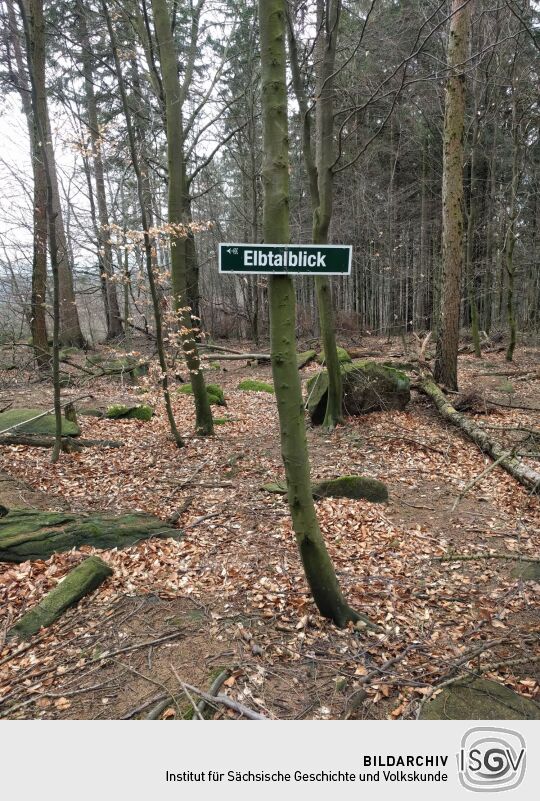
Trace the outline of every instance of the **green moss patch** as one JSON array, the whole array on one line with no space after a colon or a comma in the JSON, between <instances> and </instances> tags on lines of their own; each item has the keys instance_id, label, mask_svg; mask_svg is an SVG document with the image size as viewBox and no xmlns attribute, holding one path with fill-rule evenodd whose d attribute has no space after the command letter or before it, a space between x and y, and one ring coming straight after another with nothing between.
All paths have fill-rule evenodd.
<instances>
[{"instance_id":1,"label":"green moss patch","mask_svg":"<svg viewBox=\"0 0 540 801\"><path fill-rule=\"evenodd\" d=\"M149 421L152 417L154 413L152 407L144 404L132 406L117 404L107 408L105 416L110 419L135 419L143 421Z\"/></svg>"},{"instance_id":2,"label":"green moss patch","mask_svg":"<svg viewBox=\"0 0 540 801\"><path fill-rule=\"evenodd\" d=\"M238 389L246 391L260 392L264 392L274 394L274 388L271 384L261 381L249 379L245 379L238 385Z\"/></svg>"},{"instance_id":3,"label":"green moss patch","mask_svg":"<svg viewBox=\"0 0 540 801\"><path fill-rule=\"evenodd\" d=\"M44 435L55 436L55 418L53 414L48 414L30 422L25 422L43 413L44 410L38 409L20 408L22 409L11 409L0 414L0 431L10 428L17 424L17 428L12 429L14 433ZM78 425L62 417L62 434L65 436L77 436L81 433Z\"/></svg>"}]
</instances>

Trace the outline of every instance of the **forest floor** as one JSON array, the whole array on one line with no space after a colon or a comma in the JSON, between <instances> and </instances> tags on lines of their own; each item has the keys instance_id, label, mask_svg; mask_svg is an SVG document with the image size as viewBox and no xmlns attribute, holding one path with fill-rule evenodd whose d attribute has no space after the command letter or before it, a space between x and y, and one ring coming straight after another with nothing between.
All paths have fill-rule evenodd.
<instances>
[{"instance_id":1,"label":"forest floor","mask_svg":"<svg viewBox=\"0 0 540 801\"><path fill-rule=\"evenodd\" d=\"M25 645L4 638L9 626L84 557L81 551L58 554L47 560L0 566L0 716L12 718L118 718L146 716L155 698L167 690L173 699L162 715L168 719L187 714L180 681L208 690L215 674L226 667L232 673L221 691L272 718L414 718L423 699L450 677L473 670L540 701L540 582L520 577L520 560L487 557L501 554L532 559L540 555L540 513L538 500L497 466L460 498L461 490L487 467L490 461L458 431L443 422L429 400L414 391L406 412L387 411L349 419L332 434L310 427L308 434L313 478L327 478L354 473L380 478L389 487L389 503L329 498L316 502L319 519L346 598L385 630L376 634L338 628L320 618L307 590L284 498L261 491L263 483L283 477L274 395L237 390L245 377L271 381L271 367L224 361L225 369L208 369L208 380L224 387L227 409L214 408L216 417L228 418L212 438L193 438L192 397L174 392L174 409L187 447L174 448L157 391L108 378L62 391L65 398L93 395L79 404L103 408L114 402L152 402L157 414L148 422L78 416L84 438L122 440L122 448L90 447L51 463L49 449L8 446L0 451L2 498L50 509L119 512L142 510L166 519L181 511L176 526L185 532L181 540L148 540L123 550L99 552L115 571L106 584ZM539 428L540 380L497 374L539 369L539 349L522 347L509 367L502 352L460 356L460 388L501 404L486 414L472 414L479 424L493 426L489 433L508 445L514 426ZM1 375L0 405L49 407L51 386L5 373ZM366 338L364 345L384 358L402 346ZM448 553L475 558L439 562ZM317 368L310 365L301 372L303 381ZM217 716L235 716L222 708Z\"/></svg>"}]
</instances>

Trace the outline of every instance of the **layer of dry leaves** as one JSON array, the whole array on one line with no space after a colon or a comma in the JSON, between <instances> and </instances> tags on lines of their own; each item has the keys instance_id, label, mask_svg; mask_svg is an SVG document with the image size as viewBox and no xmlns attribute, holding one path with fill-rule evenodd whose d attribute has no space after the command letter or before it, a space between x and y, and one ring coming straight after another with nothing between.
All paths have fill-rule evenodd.
<instances>
[{"instance_id":1,"label":"layer of dry leaves","mask_svg":"<svg viewBox=\"0 0 540 801\"><path fill-rule=\"evenodd\" d=\"M230 420L210 439L193 438L192 398L178 393L174 405L179 427L188 438L185 449L173 447L159 398L113 381L91 384L92 405L129 400L155 402L157 415L148 423L79 417L84 437L123 440L122 449L88 448L51 465L46 449L3 447L0 464L5 472L45 494L47 507L118 512L141 509L167 519L181 510L177 526L186 531L182 541L154 540L120 551L100 552L115 570L112 579L27 646L0 640L0 714L9 717L125 717L161 688L178 691L172 666L182 664L182 679L206 687L215 662L231 669L227 693L272 717L414 717L421 698L450 677L474 668L532 698L539 697L538 601L540 584L514 576L515 561L499 559L436 561L449 553L482 557L500 553L538 559L540 544L538 501L497 467L453 506L462 488L490 463L473 445L439 419L427 400L415 395L407 412L383 412L349 420L330 436L318 429L308 432L314 478L359 473L379 478L388 484L391 502L383 505L345 499L327 499L317 502L319 519L343 589L350 603L385 628L381 634L339 630L319 617L307 591L284 499L260 491L264 482L282 476L274 396L235 390L241 378L270 378L270 369L240 364L210 375L225 388L228 407L215 413ZM46 561L0 566L0 613L4 630L83 558L80 552L59 554ZM461 382L507 404L508 396L497 389L501 379L478 376L479 366L470 356L461 359ZM538 413L499 408L492 414L476 418L481 425L538 427ZM202 611L200 618L187 627L171 625L169 612L181 603ZM538 407L538 381L517 383L513 402ZM132 624L146 598L158 599L163 612L142 628ZM532 351L517 358L516 369L534 363L537 355ZM15 396L17 405L28 405L30 389L25 384ZM485 361L504 367L501 355L489 355ZM118 665L110 654L120 648L125 656ZM164 717L181 714L173 704Z\"/></svg>"}]
</instances>

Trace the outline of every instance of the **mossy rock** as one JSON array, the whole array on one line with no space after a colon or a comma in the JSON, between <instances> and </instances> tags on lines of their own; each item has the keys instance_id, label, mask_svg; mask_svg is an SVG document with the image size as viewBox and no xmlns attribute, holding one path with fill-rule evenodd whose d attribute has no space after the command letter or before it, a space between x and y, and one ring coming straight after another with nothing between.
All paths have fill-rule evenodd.
<instances>
[{"instance_id":1,"label":"mossy rock","mask_svg":"<svg viewBox=\"0 0 540 801\"><path fill-rule=\"evenodd\" d=\"M68 346L63 348L59 350L59 359L65 359L71 356L76 355L81 351L76 347L72 346Z\"/></svg>"},{"instance_id":2,"label":"mossy rock","mask_svg":"<svg viewBox=\"0 0 540 801\"><path fill-rule=\"evenodd\" d=\"M385 484L373 478L360 476L345 476L312 483L312 494L315 499L328 497L341 498L363 499L378 503L388 501L388 491ZM262 488L265 492L280 494L287 494L286 482L282 481L266 483Z\"/></svg>"},{"instance_id":3,"label":"mossy rock","mask_svg":"<svg viewBox=\"0 0 540 801\"><path fill-rule=\"evenodd\" d=\"M85 408L80 408L77 413L83 416L87 416L99 418L103 418L106 412L96 408L87 407Z\"/></svg>"},{"instance_id":4,"label":"mossy rock","mask_svg":"<svg viewBox=\"0 0 540 801\"><path fill-rule=\"evenodd\" d=\"M107 408L105 416L110 419L135 419L143 421L150 421L154 413L153 407L143 404L132 406L117 404Z\"/></svg>"},{"instance_id":5,"label":"mossy rock","mask_svg":"<svg viewBox=\"0 0 540 801\"><path fill-rule=\"evenodd\" d=\"M347 350L342 347L338 346L337 347L338 362L343 363L349 363L353 360ZM318 363L322 365L325 361L325 354L323 349L316 357Z\"/></svg>"},{"instance_id":6,"label":"mossy rock","mask_svg":"<svg viewBox=\"0 0 540 801\"><path fill-rule=\"evenodd\" d=\"M297 353L297 361L298 369L300 370L315 359L317 355L315 350L308 350L304 352Z\"/></svg>"},{"instance_id":7,"label":"mossy rock","mask_svg":"<svg viewBox=\"0 0 540 801\"><path fill-rule=\"evenodd\" d=\"M240 390L258 392L264 392L274 394L274 388L271 384L258 380L246 379L241 382L238 386L239 391Z\"/></svg>"},{"instance_id":8,"label":"mossy rock","mask_svg":"<svg viewBox=\"0 0 540 801\"><path fill-rule=\"evenodd\" d=\"M512 576L524 579L525 580L531 580L540 582L540 561L533 561L531 562L518 562L512 570Z\"/></svg>"},{"instance_id":9,"label":"mossy rock","mask_svg":"<svg viewBox=\"0 0 540 801\"><path fill-rule=\"evenodd\" d=\"M113 572L109 565L97 556L90 556L68 573L37 605L27 612L8 632L8 636L16 636L27 639L44 627L51 625L69 608L74 605L83 597L92 592L106 580Z\"/></svg>"},{"instance_id":10,"label":"mossy rock","mask_svg":"<svg viewBox=\"0 0 540 801\"><path fill-rule=\"evenodd\" d=\"M33 409L22 408L18 409L11 409L0 414L0 432L19 423L25 423L19 426L13 431L22 434L32 434L48 436L54 436L56 427L55 422L55 416L52 414L48 414L36 420L27 423L23 422L43 413L43 409ZM81 432L78 425L62 417L62 435L67 436L78 436Z\"/></svg>"},{"instance_id":11,"label":"mossy rock","mask_svg":"<svg viewBox=\"0 0 540 801\"><path fill-rule=\"evenodd\" d=\"M373 478L353 475L350 475L328 480L323 480L312 485L312 490L314 497L318 498L331 497L338 498L365 499L372 502L384 502L388 500L388 491L385 484Z\"/></svg>"},{"instance_id":12,"label":"mossy rock","mask_svg":"<svg viewBox=\"0 0 540 801\"><path fill-rule=\"evenodd\" d=\"M455 682L442 689L440 693L424 705L420 718L426 720L540 720L540 706L501 684L481 678L470 676Z\"/></svg>"},{"instance_id":13,"label":"mossy rock","mask_svg":"<svg viewBox=\"0 0 540 801\"><path fill-rule=\"evenodd\" d=\"M382 410L405 408L410 399L410 380L404 372L377 362L365 360L360 360L340 365L343 381L343 409L347 415L359 415ZM328 385L328 374L326 370L321 370L307 381L307 407L312 423L321 424L324 419L326 408Z\"/></svg>"},{"instance_id":14,"label":"mossy rock","mask_svg":"<svg viewBox=\"0 0 540 801\"><path fill-rule=\"evenodd\" d=\"M112 515L92 514L87 515L57 512L45 512L35 509L17 509L0 518L0 562L20 562L37 559L46 559L55 553L69 550L85 545L106 549L126 547L144 539L171 537L177 539L180 535L179 531L167 525L157 517L142 513L134 513L117 516Z\"/></svg>"},{"instance_id":15,"label":"mossy rock","mask_svg":"<svg viewBox=\"0 0 540 801\"><path fill-rule=\"evenodd\" d=\"M226 402L222 388L216 384L206 384L206 390L209 401L211 405L226 406ZM191 383L180 386L177 391L181 394L193 394Z\"/></svg>"},{"instance_id":16,"label":"mossy rock","mask_svg":"<svg viewBox=\"0 0 540 801\"><path fill-rule=\"evenodd\" d=\"M115 358L109 358L98 355L87 356L87 362L93 366L99 366L102 371L107 375L120 375L125 374L132 378L139 377L148 374L148 365L133 357L128 356Z\"/></svg>"}]
</instances>

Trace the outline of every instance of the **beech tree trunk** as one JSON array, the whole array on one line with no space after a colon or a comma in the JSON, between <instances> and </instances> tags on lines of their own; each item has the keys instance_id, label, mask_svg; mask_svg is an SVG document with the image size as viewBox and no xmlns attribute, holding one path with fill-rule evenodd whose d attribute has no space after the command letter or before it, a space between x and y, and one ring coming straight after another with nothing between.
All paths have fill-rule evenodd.
<instances>
[{"instance_id":1,"label":"beech tree trunk","mask_svg":"<svg viewBox=\"0 0 540 801\"><path fill-rule=\"evenodd\" d=\"M214 434L212 415L197 348L198 320L195 326L189 303L195 293L190 283L193 279L195 248L189 229L189 201L187 195L187 187L182 110L185 94L178 79L177 54L171 28L171 21L166 0L152 0L155 27L159 48L163 86L165 97L168 166L168 215L170 242L172 286L185 359L189 370L196 412L196 431L203 436Z\"/></svg>"},{"instance_id":2,"label":"beech tree trunk","mask_svg":"<svg viewBox=\"0 0 540 801\"><path fill-rule=\"evenodd\" d=\"M104 288L105 312L107 327L106 340L115 339L123 334L123 329L114 278L113 256L110 235L101 142L96 98L94 88L93 56L86 18L86 10L82 0L77 0L77 12L79 23L79 32L81 48L81 60L83 67L87 113L87 125L90 136L98 215L97 237L98 243L98 261Z\"/></svg>"},{"instance_id":3,"label":"beech tree trunk","mask_svg":"<svg viewBox=\"0 0 540 801\"><path fill-rule=\"evenodd\" d=\"M154 276L153 251L150 235L145 194L145 183L140 165L134 129L132 123L130 110L113 26L106 0L101 0L101 5L107 26L115 65L127 130L130 154L137 183L137 195L139 203L143 233L144 251L146 271L152 300L156 332L156 344L160 366L162 374L161 380L164 402L171 432L177 447L183 447L184 443L177 428L171 401L162 326L162 319L159 294Z\"/></svg>"},{"instance_id":4,"label":"beech tree trunk","mask_svg":"<svg viewBox=\"0 0 540 801\"><path fill-rule=\"evenodd\" d=\"M470 3L463 4L463 0L452 0L447 60L448 64L448 77L446 89L443 141L442 230L442 277L440 323L436 345L435 379L451 389L457 390L457 362L460 314L460 289L463 259L463 147L465 100L465 62L467 57L470 22Z\"/></svg>"},{"instance_id":5,"label":"beech tree trunk","mask_svg":"<svg viewBox=\"0 0 540 801\"><path fill-rule=\"evenodd\" d=\"M302 126L303 154L309 185L313 219L312 226L313 244L327 244L333 208L334 112L334 87L333 78L341 4L341 0L317 0L317 35L314 51L316 69L315 142L315 157L313 153L310 121L307 101L301 75L292 20L288 21L289 52L295 93L303 120ZM342 407L342 381L337 348L331 286L329 276L316 276L315 281L320 328L329 380L327 404L323 427L330 430L343 420Z\"/></svg>"},{"instance_id":6,"label":"beech tree trunk","mask_svg":"<svg viewBox=\"0 0 540 801\"><path fill-rule=\"evenodd\" d=\"M340 627L350 621L369 621L349 607L343 596L319 526L311 492L310 471L301 388L297 364L295 341L295 295L293 281L289 276L278 275L269 277L272 368L279 417L282 455L286 474L289 506L295 533L307 580L315 602L322 615L331 619ZM262 174L264 190L263 223L264 241L288 243L289 239L289 179L288 122L285 53L285 0L259 0L259 24L260 28L264 157Z\"/></svg>"},{"instance_id":7,"label":"beech tree trunk","mask_svg":"<svg viewBox=\"0 0 540 801\"><path fill-rule=\"evenodd\" d=\"M60 335L60 273L57 234L58 229L54 204L54 171L49 159L49 150L47 146L47 103L44 67L35 72L33 56L35 51L38 55L45 51L45 26L43 10L43 0L30 0L27 7L24 0L18 0L23 26L26 46L29 80L30 78L32 114L38 138L43 145L41 149L46 183L46 202L50 261L53 280L53 342L52 363L53 395L55 422L55 442L51 456L51 462L57 462L61 451L62 419L60 392L59 357Z\"/></svg>"},{"instance_id":8,"label":"beech tree trunk","mask_svg":"<svg viewBox=\"0 0 540 801\"><path fill-rule=\"evenodd\" d=\"M17 85L26 118L31 146L32 164L34 185L33 192L33 251L30 326L35 358L39 369L49 369L51 361L49 350L46 322L47 243L47 186L43 155L36 121L33 114L30 88L26 79L23 56L14 6L12 1L7 3L9 26L7 33L10 37L16 61L18 73L16 77ZM38 38L37 47L34 38L31 42L34 73L38 81L45 82L45 52L42 40Z\"/></svg>"}]
</instances>

